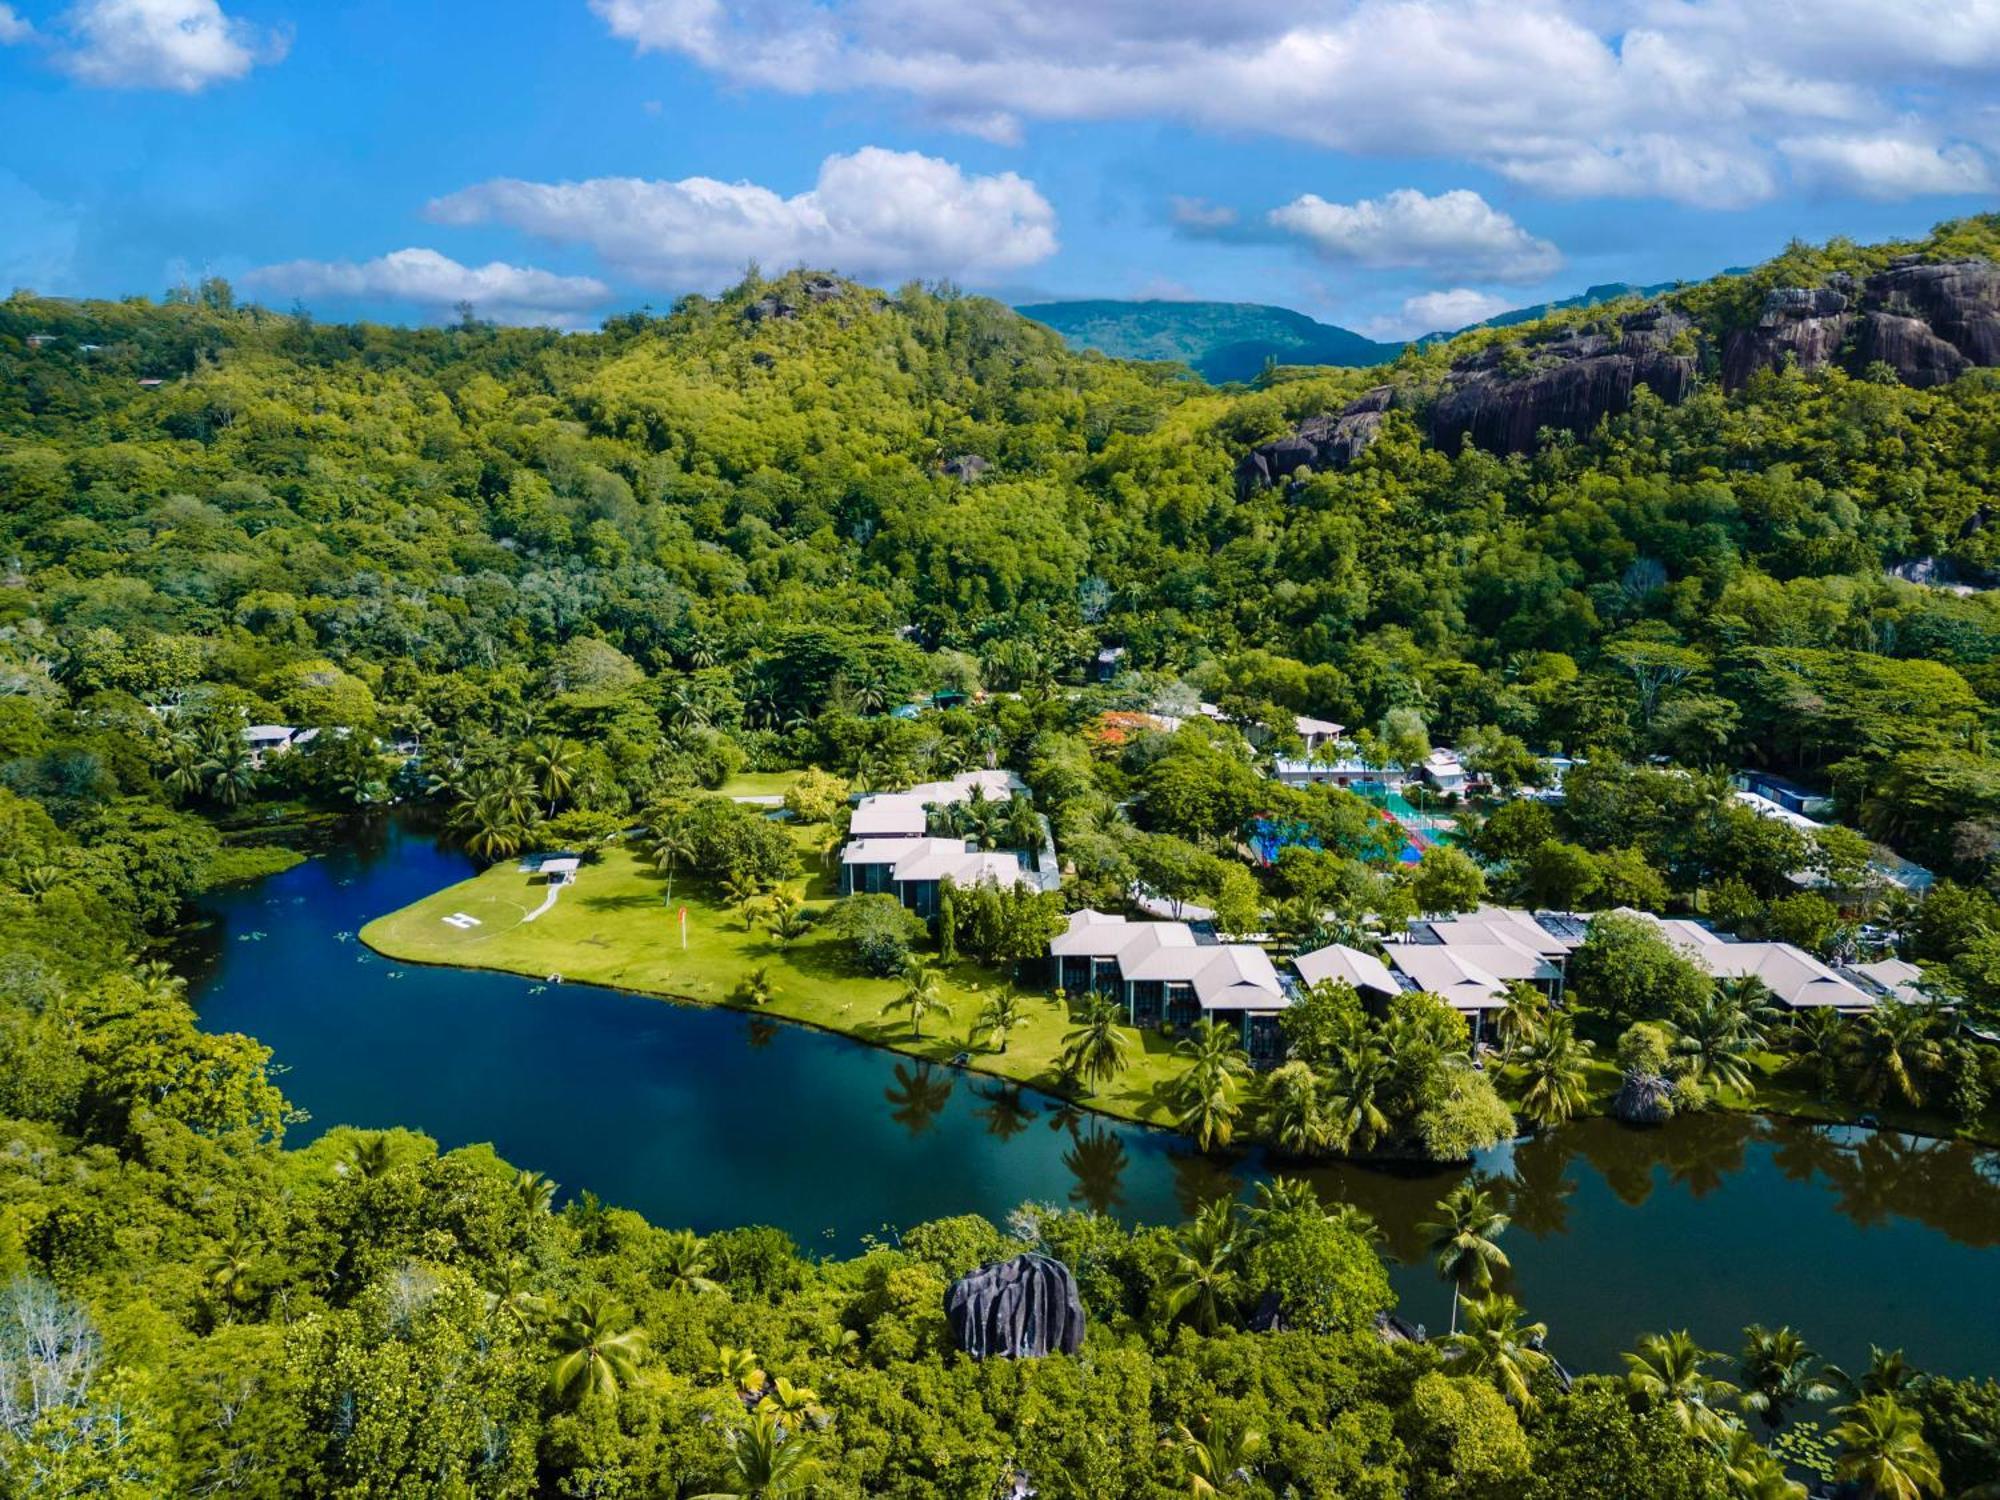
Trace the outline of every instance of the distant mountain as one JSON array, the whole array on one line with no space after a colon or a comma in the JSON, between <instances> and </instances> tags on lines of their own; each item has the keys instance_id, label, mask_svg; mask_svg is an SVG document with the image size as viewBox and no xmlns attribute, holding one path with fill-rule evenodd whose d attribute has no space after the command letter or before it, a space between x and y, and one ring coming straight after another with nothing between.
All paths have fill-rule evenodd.
<instances>
[{"instance_id":1,"label":"distant mountain","mask_svg":"<svg viewBox=\"0 0 2000 1500\"><path fill-rule=\"evenodd\" d=\"M1185 362L1210 382L1245 381L1255 378L1268 357L1282 364L1371 366L1393 361L1404 345L1374 341L1354 332L1281 307L1243 303L1151 300L1085 300L1022 305L1016 311L1061 333L1072 347L1097 350L1112 357Z\"/></svg>"}]
</instances>

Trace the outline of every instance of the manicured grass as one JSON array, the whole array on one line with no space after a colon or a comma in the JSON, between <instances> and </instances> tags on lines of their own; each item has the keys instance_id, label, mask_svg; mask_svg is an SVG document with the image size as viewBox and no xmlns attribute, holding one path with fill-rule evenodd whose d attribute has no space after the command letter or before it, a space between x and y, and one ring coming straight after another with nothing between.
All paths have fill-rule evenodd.
<instances>
[{"instance_id":1,"label":"manicured grass","mask_svg":"<svg viewBox=\"0 0 2000 1500\"><path fill-rule=\"evenodd\" d=\"M770 772L742 772L732 777L717 790L719 795L731 797L770 796L783 796L802 775L799 770Z\"/></svg>"},{"instance_id":2,"label":"manicured grass","mask_svg":"<svg viewBox=\"0 0 2000 1500\"><path fill-rule=\"evenodd\" d=\"M1005 1054L967 1040L985 997L1005 982L1005 976L966 961L944 972L948 1013L926 1017L922 1038L913 1036L906 1012L882 1013L903 987L900 981L866 978L852 969L845 940L816 930L786 946L724 904L710 881L681 875L669 904L666 880L621 847L612 847L531 924L522 919L543 901L547 889L509 861L368 924L359 935L372 949L397 960L499 970L543 979L550 975L704 1004L729 1004L740 981L755 968L767 968L776 994L759 1012L812 1024L920 1058L941 1062L970 1049L972 1068L1001 1077L1052 1087L1069 1016L1045 991L1022 985L1024 1023L1012 1033ZM1082 1095L1081 1104L1107 1114L1157 1124L1171 1122L1164 1088L1181 1070L1171 1039L1129 1030L1128 1066L1099 1092ZM809 877L792 883L811 909L823 912L834 896L833 874L820 858L828 830L799 828ZM442 920L458 912L477 917L481 925L461 931ZM676 913L687 911L687 945L682 948Z\"/></svg>"}]
</instances>

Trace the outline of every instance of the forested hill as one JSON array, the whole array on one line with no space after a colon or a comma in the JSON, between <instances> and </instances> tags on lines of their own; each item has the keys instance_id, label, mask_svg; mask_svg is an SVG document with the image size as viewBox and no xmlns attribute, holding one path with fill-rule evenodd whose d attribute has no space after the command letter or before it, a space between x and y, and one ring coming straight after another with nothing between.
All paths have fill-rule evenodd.
<instances>
[{"instance_id":1,"label":"forested hill","mask_svg":"<svg viewBox=\"0 0 2000 1500\"><path fill-rule=\"evenodd\" d=\"M895 296L801 274L578 336L472 326L418 331L331 325L229 305L225 287L168 305L11 299L0 305L0 648L16 702L110 690L126 702L197 692L238 696L259 718L329 711L291 686L309 664L332 664L362 707L452 717L525 699L563 641L593 634L665 683L697 675L730 716L775 726L819 713L864 660L895 694L926 687L945 651L977 662L988 687L1074 677L1098 644L1125 645L1136 685L1186 681L1272 714L1293 706L1357 725L1417 703L1440 740L1490 728L1536 745L1664 755L1699 765L1757 760L1835 783L1848 810L1916 856L1976 876L2000 844L2000 766L1983 747L2000 688L2000 616L1991 596L1910 585L1887 571L1916 561L1979 581L1994 564L2000 389L1920 317L1911 276L1994 253L2000 221L1950 224L1919 246L1798 248L1750 275L1689 287L1661 304L1616 303L1405 354L1378 373L1329 372L1233 395L1065 347L1056 335L991 302L910 288ZM1978 353L1991 282L1953 272L1958 323L1932 319ZM1278 465L1275 484L1242 470L1253 448ZM1343 421L1355 442L1292 437ZM1341 418L1372 379L1386 382L1355 418Z\"/></svg>"},{"instance_id":2,"label":"forested hill","mask_svg":"<svg viewBox=\"0 0 2000 1500\"><path fill-rule=\"evenodd\" d=\"M1399 342L1380 342L1282 307L1246 303L1150 300L1078 300L1020 306L1015 310L1064 334L1075 348L1095 350L1117 358L1183 362L1212 383L1246 382L1256 378L1268 360L1284 365L1371 366L1392 361L1404 346Z\"/></svg>"}]
</instances>

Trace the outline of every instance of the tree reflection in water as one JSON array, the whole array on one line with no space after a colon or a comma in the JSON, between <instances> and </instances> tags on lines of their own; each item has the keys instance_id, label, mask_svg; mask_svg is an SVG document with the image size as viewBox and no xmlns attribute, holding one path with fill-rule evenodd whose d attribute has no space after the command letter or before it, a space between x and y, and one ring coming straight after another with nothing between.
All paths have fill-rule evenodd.
<instances>
[{"instance_id":1,"label":"tree reflection in water","mask_svg":"<svg viewBox=\"0 0 2000 1500\"><path fill-rule=\"evenodd\" d=\"M747 1043L752 1050L761 1050L767 1047L777 1038L780 1023L768 1017L750 1017L747 1023Z\"/></svg>"},{"instance_id":2,"label":"tree reflection in water","mask_svg":"<svg viewBox=\"0 0 2000 1500\"><path fill-rule=\"evenodd\" d=\"M956 1080L949 1074L940 1072L930 1063L911 1064L899 1062L894 1067L895 1082L884 1091L884 1099L891 1107L890 1118L905 1128L912 1137L921 1135L933 1125L951 1098Z\"/></svg>"},{"instance_id":3,"label":"tree reflection in water","mask_svg":"<svg viewBox=\"0 0 2000 1500\"><path fill-rule=\"evenodd\" d=\"M1073 1132L1072 1144L1063 1157L1064 1164L1077 1179L1069 1194L1071 1201L1095 1213L1109 1214L1125 1202L1120 1180L1130 1162L1122 1135L1094 1122Z\"/></svg>"},{"instance_id":4,"label":"tree reflection in water","mask_svg":"<svg viewBox=\"0 0 2000 1500\"><path fill-rule=\"evenodd\" d=\"M983 1102L973 1112L984 1124L989 1135L1003 1143L1011 1140L1026 1130L1039 1113L1028 1100L1023 1090L1017 1085L994 1083L975 1088L975 1092Z\"/></svg>"}]
</instances>

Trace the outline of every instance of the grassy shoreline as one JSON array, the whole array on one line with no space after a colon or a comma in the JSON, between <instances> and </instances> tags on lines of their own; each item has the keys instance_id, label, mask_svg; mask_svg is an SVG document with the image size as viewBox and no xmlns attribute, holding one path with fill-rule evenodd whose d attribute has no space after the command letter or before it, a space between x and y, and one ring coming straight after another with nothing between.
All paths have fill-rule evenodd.
<instances>
[{"instance_id":1,"label":"grassy shoreline","mask_svg":"<svg viewBox=\"0 0 2000 1500\"><path fill-rule=\"evenodd\" d=\"M1003 974L968 961L940 968L947 1009L914 1035L905 1017L883 1014L902 982L864 977L850 970L842 941L817 929L785 945L727 905L707 881L682 875L667 900L668 881L624 848L613 846L531 924L521 919L544 899L545 889L508 861L366 924L358 936L373 951L396 962L485 970L540 980L552 975L672 1003L719 1007L796 1022L928 1063L945 1064L967 1052L966 1071L1062 1096L1084 1109L1129 1123L1174 1130L1168 1089L1181 1070L1171 1037L1128 1027L1128 1067L1099 1089L1071 1095L1056 1072L1063 1036L1073 1025L1064 1007L1032 986L1021 986L1023 1022L1001 1053L970 1033L985 999L1008 982ZM1961 1130L1935 1113L1821 1101L1783 1079L1776 1055L1760 1057L1757 1096L1724 1101L1714 1108L1825 1124L1857 1125L1868 1116L1881 1128L1937 1139L2000 1146L2000 1120L1990 1114L1975 1131ZM810 874L789 884L816 915L830 907L836 891L813 829L797 829ZM1603 1059L1592 1062L1589 1098L1578 1117L1609 1116L1619 1078ZM775 993L760 1007L732 998L744 974L767 968ZM479 926L461 931L442 920L458 912L479 917ZM687 910L688 947L680 947L677 914Z\"/></svg>"}]
</instances>

